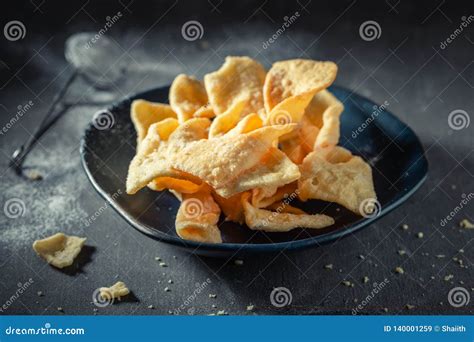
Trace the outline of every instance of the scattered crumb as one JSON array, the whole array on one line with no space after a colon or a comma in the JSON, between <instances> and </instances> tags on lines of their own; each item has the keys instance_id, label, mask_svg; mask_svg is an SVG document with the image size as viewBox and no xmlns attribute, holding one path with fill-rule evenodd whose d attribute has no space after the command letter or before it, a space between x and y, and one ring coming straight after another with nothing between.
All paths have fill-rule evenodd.
<instances>
[{"instance_id":1,"label":"scattered crumb","mask_svg":"<svg viewBox=\"0 0 474 342\"><path fill-rule=\"evenodd\" d=\"M454 278L454 275L450 274L444 277L444 281L449 281Z\"/></svg>"},{"instance_id":2,"label":"scattered crumb","mask_svg":"<svg viewBox=\"0 0 474 342\"><path fill-rule=\"evenodd\" d=\"M157 261L161 261L162 259L161 258L157 256L158 257L153 258Z\"/></svg>"},{"instance_id":3,"label":"scattered crumb","mask_svg":"<svg viewBox=\"0 0 474 342\"><path fill-rule=\"evenodd\" d=\"M213 308L217 308L217 305L213 304L210 306Z\"/></svg>"},{"instance_id":4,"label":"scattered crumb","mask_svg":"<svg viewBox=\"0 0 474 342\"><path fill-rule=\"evenodd\" d=\"M409 226L407 224L403 224L402 227L403 230L408 230Z\"/></svg>"},{"instance_id":5,"label":"scattered crumb","mask_svg":"<svg viewBox=\"0 0 474 342\"><path fill-rule=\"evenodd\" d=\"M234 259L234 264L240 266L242 266L244 264L243 260L237 259L235 261Z\"/></svg>"},{"instance_id":6,"label":"scattered crumb","mask_svg":"<svg viewBox=\"0 0 474 342\"><path fill-rule=\"evenodd\" d=\"M324 266L325 269L329 269L332 270L333 268L333 264L328 264Z\"/></svg>"},{"instance_id":7,"label":"scattered crumb","mask_svg":"<svg viewBox=\"0 0 474 342\"><path fill-rule=\"evenodd\" d=\"M160 261L159 266L163 267L167 267L167 264L165 262L161 262Z\"/></svg>"},{"instance_id":8,"label":"scattered crumb","mask_svg":"<svg viewBox=\"0 0 474 342\"><path fill-rule=\"evenodd\" d=\"M62 312L64 312L64 309L61 307L57 307L57 311Z\"/></svg>"},{"instance_id":9,"label":"scattered crumb","mask_svg":"<svg viewBox=\"0 0 474 342\"><path fill-rule=\"evenodd\" d=\"M470 229L474 229L474 224L467 219L462 219L464 220L460 221L459 225L461 228Z\"/></svg>"},{"instance_id":10,"label":"scattered crumb","mask_svg":"<svg viewBox=\"0 0 474 342\"><path fill-rule=\"evenodd\" d=\"M215 294L209 294L209 298L215 298L218 296Z\"/></svg>"},{"instance_id":11,"label":"scattered crumb","mask_svg":"<svg viewBox=\"0 0 474 342\"><path fill-rule=\"evenodd\" d=\"M388 308L383 308L383 311L387 313L388 312Z\"/></svg>"},{"instance_id":12,"label":"scattered crumb","mask_svg":"<svg viewBox=\"0 0 474 342\"><path fill-rule=\"evenodd\" d=\"M93 308L93 312L98 312L98 309L97 308Z\"/></svg>"},{"instance_id":13,"label":"scattered crumb","mask_svg":"<svg viewBox=\"0 0 474 342\"><path fill-rule=\"evenodd\" d=\"M446 256L442 254L438 254L440 255L436 255L436 258L445 258Z\"/></svg>"},{"instance_id":14,"label":"scattered crumb","mask_svg":"<svg viewBox=\"0 0 474 342\"><path fill-rule=\"evenodd\" d=\"M365 256L363 255L359 255L359 259L364 260L365 258Z\"/></svg>"},{"instance_id":15,"label":"scattered crumb","mask_svg":"<svg viewBox=\"0 0 474 342\"><path fill-rule=\"evenodd\" d=\"M424 237L424 233L422 232L418 232L417 235L418 238L420 239Z\"/></svg>"},{"instance_id":16,"label":"scattered crumb","mask_svg":"<svg viewBox=\"0 0 474 342\"><path fill-rule=\"evenodd\" d=\"M169 292L172 290L168 287L165 287L164 290L165 292Z\"/></svg>"},{"instance_id":17,"label":"scattered crumb","mask_svg":"<svg viewBox=\"0 0 474 342\"><path fill-rule=\"evenodd\" d=\"M218 316L223 315L228 315L228 313L224 310L219 310L217 313Z\"/></svg>"},{"instance_id":18,"label":"scattered crumb","mask_svg":"<svg viewBox=\"0 0 474 342\"><path fill-rule=\"evenodd\" d=\"M42 291L38 291L37 294L39 297L45 296L44 295Z\"/></svg>"},{"instance_id":19,"label":"scattered crumb","mask_svg":"<svg viewBox=\"0 0 474 342\"><path fill-rule=\"evenodd\" d=\"M402 267L398 266L399 267L396 267L394 271L397 273L402 274L404 274L404 269Z\"/></svg>"},{"instance_id":20,"label":"scattered crumb","mask_svg":"<svg viewBox=\"0 0 474 342\"><path fill-rule=\"evenodd\" d=\"M406 308L409 310L411 310L415 308L415 306L414 305L406 304Z\"/></svg>"},{"instance_id":21,"label":"scattered crumb","mask_svg":"<svg viewBox=\"0 0 474 342\"><path fill-rule=\"evenodd\" d=\"M169 280L168 281L169 284L173 284L173 282L171 279Z\"/></svg>"},{"instance_id":22,"label":"scattered crumb","mask_svg":"<svg viewBox=\"0 0 474 342\"><path fill-rule=\"evenodd\" d=\"M26 171L25 175L29 180L38 181L42 180L43 178L43 176L36 170L32 170L27 172Z\"/></svg>"},{"instance_id":23,"label":"scattered crumb","mask_svg":"<svg viewBox=\"0 0 474 342\"><path fill-rule=\"evenodd\" d=\"M363 283L367 283L369 281L369 277L368 276L364 276L363 279Z\"/></svg>"},{"instance_id":24,"label":"scattered crumb","mask_svg":"<svg viewBox=\"0 0 474 342\"><path fill-rule=\"evenodd\" d=\"M342 284L348 287L352 287L355 285L353 284L349 281L345 280L341 282Z\"/></svg>"},{"instance_id":25,"label":"scattered crumb","mask_svg":"<svg viewBox=\"0 0 474 342\"><path fill-rule=\"evenodd\" d=\"M254 305L248 305L246 309L248 311L253 311L255 307Z\"/></svg>"},{"instance_id":26,"label":"scattered crumb","mask_svg":"<svg viewBox=\"0 0 474 342\"><path fill-rule=\"evenodd\" d=\"M146 308L150 309L154 309L154 306L152 305L150 305Z\"/></svg>"},{"instance_id":27,"label":"scattered crumb","mask_svg":"<svg viewBox=\"0 0 474 342\"><path fill-rule=\"evenodd\" d=\"M173 259L177 259L177 256L173 255L173 257L172 255Z\"/></svg>"},{"instance_id":28,"label":"scattered crumb","mask_svg":"<svg viewBox=\"0 0 474 342\"><path fill-rule=\"evenodd\" d=\"M406 253L406 251L404 250L399 250L398 253L400 255L405 255Z\"/></svg>"},{"instance_id":29,"label":"scattered crumb","mask_svg":"<svg viewBox=\"0 0 474 342\"><path fill-rule=\"evenodd\" d=\"M433 276L429 277L433 280L435 279L435 276Z\"/></svg>"},{"instance_id":30,"label":"scattered crumb","mask_svg":"<svg viewBox=\"0 0 474 342\"><path fill-rule=\"evenodd\" d=\"M358 298L354 298L353 302L354 300L354 303L358 303Z\"/></svg>"},{"instance_id":31,"label":"scattered crumb","mask_svg":"<svg viewBox=\"0 0 474 342\"><path fill-rule=\"evenodd\" d=\"M461 253L464 253L464 249L461 249L457 252Z\"/></svg>"}]
</instances>

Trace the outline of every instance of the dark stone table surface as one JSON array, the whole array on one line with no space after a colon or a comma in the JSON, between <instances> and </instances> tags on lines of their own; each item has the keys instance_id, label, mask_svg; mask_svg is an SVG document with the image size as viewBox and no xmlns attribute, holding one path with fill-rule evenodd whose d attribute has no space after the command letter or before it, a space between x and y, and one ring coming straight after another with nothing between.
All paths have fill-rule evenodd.
<instances>
[{"instance_id":1,"label":"dark stone table surface","mask_svg":"<svg viewBox=\"0 0 474 342\"><path fill-rule=\"evenodd\" d=\"M473 300L459 308L450 304L447 293L459 286L472 298L474 285L474 230L459 227L462 219L474 220L472 197L474 192L473 123L467 124L474 115L474 18L473 1L327 1L299 0L295 2L254 1L157 1L150 4L132 0L47 2L33 1L6 3L2 13L2 26L16 19L24 25L24 38L9 41L4 33L0 38L0 150L2 155L0 193L0 314L170 314L209 314L224 310L229 314L349 314L362 303L359 314L473 314ZM268 67L276 60L300 57L336 61L340 67L336 83L381 103L388 101L389 109L415 130L424 146L430 167L428 179L416 194L400 207L362 231L326 245L303 251L245 258L241 266L230 260L201 258L150 239L128 226L93 189L81 167L78 149L82 132L96 111L105 105L138 91L169 84L177 73L186 73L201 77L207 72L217 69L227 55L250 55ZM28 171L40 172L44 179L36 181L19 178L7 166L12 151L29 137L72 72L64 57L64 42L71 34L82 31L97 32L119 11L122 15L104 34L118 44L127 67L126 76L107 90L98 90L82 77L76 80L62 102L68 111L40 141L25 163ZM31 247L32 241L59 231L87 237L87 246L74 266L65 272L52 268L36 255ZM134 293L126 300L99 309L92 302L92 293L99 287L113 284L117 280L123 280ZM279 309L270 303L270 294L275 287L286 287L292 294L291 304ZM203 27L203 38L193 41L182 39L182 25L196 19ZM359 30L361 23L374 20L380 27L380 38L369 41L362 39ZM265 49L264 44L297 11L297 20ZM453 111L465 119L462 129L454 129L448 118ZM385 281L386 285L372 299L373 285ZM87 228L83 221L100 210L101 214ZM19 206L21 216L6 212L13 202ZM440 224L452 211L454 217L447 225ZM393 272L398 265L404 269L404 275ZM167 263L167 267L160 267L157 256ZM342 285L347 279L354 287Z\"/></svg>"}]
</instances>

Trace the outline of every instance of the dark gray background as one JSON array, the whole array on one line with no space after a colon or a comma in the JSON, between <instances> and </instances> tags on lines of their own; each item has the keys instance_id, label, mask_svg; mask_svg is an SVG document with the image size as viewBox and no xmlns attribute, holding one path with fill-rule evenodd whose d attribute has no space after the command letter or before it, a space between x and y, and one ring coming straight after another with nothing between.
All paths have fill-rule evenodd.
<instances>
[{"instance_id":1,"label":"dark gray background","mask_svg":"<svg viewBox=\"0 0 474 342\"><path fill-rule=\"evenodd\" d=\"M0 211L0 304L4 304L17 290L18 283L33 282L2 314L93 314L92 294L96 288L123 280L134 293L131 299L98 310L97 314L167 314L178 309L200 284L210 279L207 288L182 310L182 314L208 314L223 310L231 314L248 314L247 305L254 304L256 314L349 314L371 291L374 283L387 279L390 283L359 313L366 314L388 314L464 314L473 313L472 302L459 309L448 304L448 292L457 285L466 288L472 296L474 282L472 242L474 231L460 228L457 223L465 218L474 219L471 202L444 228L439 221L460 204L463 194L473 193L473 124L461 130L452 130L448 124L448 114L457 108L473 115L474 57L474 23L469 26L444 50L439 46L461 23L461 17L473 14L473 2L415 1L327 1L303 0L299 2L243 1L222 3L217 1L140 2L131 0L90 2L68 1L31 2L4 4L1 27L11 20L19 20L26 26L26 37L18 41L9 41L0 36L0 122L3 127L15 114L18 106L33 100L34 106L0 138L2 152L0 198L1 207L12 197L24 202L24 215L13 220ZM299 57L336 61L340 67L336 83L381 103L388 100L389 109L415 130L423 143L430 166L429 178L419 191L402 206L362 231L338 241L310 250L244 259L241 267L230 260L200 258L147 238L128 226L93 189L80 166L78 146L83 129L101 106L90 105L94 101L112 102L135 92L170 83L175 75L182 72L202 77L205 73L217 69L227 55L250 55L269 67L276 60ZM120 45L128 65L127 78L115 84L111 91L98 91L82 80L76 80L64 101L72 106L66 114L41 141L26 162L26 166L43 174L43 181L28 181L17 177L6 165L12 151L27 138L43 116L55 93L62 88L71 71L63 56L64 41L70 34L82 31L97 32L118 10L124 15L105 35ZM34 240L59 231L87 237L87 248L71 270L60 271L49 266L33 252L31 245ZM198 20L204 28L203 38L191 43L181 36L181 25L190 20ZM288 287L293 297L291 305L281 308L272 307L269 296L274 287ZM381 28L381 38L365 42L359 34L359 25L368 20L376 20ZM299 19L266 50L261 46L296 10L300 15ZM99 210L103 213L87 228L83 221ZM154 257L161 257L168 265L167 269L160 267ZM403 266L405 275L393 273L395 266ZM355 287L341 285L342 280L351 280ZM334 270L323 269L325 264L334 264ZM407 250L407 256L396 253L400 249ZM401 230L402 224L409 224L409 230ZM416 237L418 232L424 232L423 240ZM363 276L369 276L369 282L362 283ZM464 267L451 258L461 259ZM406 303L415 307L408 311Z\"/></svg>"}]
</instances>

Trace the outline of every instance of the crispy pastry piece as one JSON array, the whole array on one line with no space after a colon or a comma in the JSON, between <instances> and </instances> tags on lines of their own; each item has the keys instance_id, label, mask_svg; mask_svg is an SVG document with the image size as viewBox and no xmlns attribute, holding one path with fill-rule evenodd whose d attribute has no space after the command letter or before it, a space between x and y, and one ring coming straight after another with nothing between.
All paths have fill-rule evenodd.
<instances>
[{"instance_id":1,"label":"crispy pastry piece","mask_svg":"<svg viewBox=\"0 0 474 342\"><path fill-rule=\"evenodd\" d=\"M143 100L134 100L131 105L131 119L134 125L135 129L137 133L137 147L145 137L149 128L152 124L163 120L169 118L176 118L177 116L175 112L171 108L168 104L156 103Z\"/></svg>"},{"instance_id":2,"label":"crispy pastry piece","mask_svg":"<svg viewBox=\"0 0 474 342\"><path fill-rule=\"evenodd\" d=\"M284 212L285 208L288 204L276 209L278 211L272 211L264 209L260 209L253 206L250 202L250 194L242 196L245 217L245 221L248 227L253 230L260 230L270 232L286 232L296 228L305 228L320 229L334 224L334 219L328 216L318 214L314 215L304 214L297 214ZM288 208L287 210L292 210Z\"/></svg>"},{"instance_id":3,"label":"crispy pastry piece","mask_svg":"<svg viewBox=\"0 0 474 342\"><path fill-rule=\"evenodd\" d=\"M332 62L328 62L298 59L293 59L274 63L266 76L263 90L265 106L267 112L271 112L275 107L286 99L312 92L313 96L317 92L330 86L335 79L337 72L337 65Z\"/></svg>"},{"instance_id":4,"label":"crispy pastry piece","mask_svg":"<svg viewBox=\"0 0 474 342\"><path fill-rule=\"evenodd\" d=\"M318 148L307 156L300 167L301 177L298 181L299 196L301 200L316 199L332 202L336 202L357 214L361 215L360 207L364 200L375 200L376 198L372 176L372 171L370 166L358 156L353 156L350 151L338 146L334 147Z\"/></svg>"},{"instance_id":5,"label":"crispy pastry piece","mask_svg":"<svg viewBox=\"0 0 474 342\"><path fill-rule=\"evenodd\" d=\"M263 112L263 101L262 88L264 84L266 72L262 65L256 61L248 57L230 57L226 57L225 62L220 69L212 73L205 75L204 80L206 90L211 104L216 114L219 115L225 112L236 103L246 99L247 102L243 111L243 115L255 113Z\"/></svg>"},{"instance_id":6,"label":"crispy pastry piece","mask_svg":"<svg viewBox=\"0 0 474 342\"><path fill-rule=\"evenodd\" d=\"M172 131L169 129L162 129L163 123L157 123L150 126L148 133L130 164L127 179L127 194L133 194L144 187L154 179L158 177L168 177L179 178L179 174L174 170L170 161L178 152L182 150L191 142L207 138L208 133L207 130L210 124L210 120L203 118L197 118L189 120L178 126Z\"/></svg>"},{"instance_id":7,"label":"crispy pastry piece","mask_svg":"<svg viewBox=\"0 0 474 342\"><path fill-rule=\"evenodd\" d=\"M220 208L214 200L208 188L193 194L182 194L182 201L177 214L175 224L177 233L181 238L198 242L215 243L221 243L222 241L220 230L218 229L217 225L221 211Z\"/></svg>"},{"instance_id":8,"label":"crispy pastry piece","mask_svg":"<svg viewBox=\"0 0 474 342\"><path fill-rule=\"evenodd\" d=\"M170 106L177 114L179 122L182 123L193 117L194 113L207 104L208 100L207 94L203 84L198 80L193 77L184 74L180 74L174 80L170 88L169 96Z\"/></svg>"}]
</instances>

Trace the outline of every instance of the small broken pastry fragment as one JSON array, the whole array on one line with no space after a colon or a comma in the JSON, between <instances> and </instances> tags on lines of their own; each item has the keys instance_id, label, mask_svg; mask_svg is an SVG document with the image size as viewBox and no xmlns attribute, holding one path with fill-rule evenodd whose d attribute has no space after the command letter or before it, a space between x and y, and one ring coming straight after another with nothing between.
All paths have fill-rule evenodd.
<instances>
[{"instance_id":1,"label":"small broken pastry fragment","mask_svg":"<svg viewBox=\"0 0 474 342\"><path fill-rule=\"evenodd\" d=\"M192 194L181 194L182 201L177 214L175 223L177 235L182 238L188 240L206 243L222 243L221 234L217 225L221 211L219 206L214 200L209 189L204 189Z\"/></svg>"},{"instance_id":2,"label":"small broken pastry fragment","mask_svg":"<svg viewBox=\"0 0 474 342\"><path fill-rule=\"evenodd\" d=\"M192 118L194 114L208 103L208 99L206 91L202 82L190 76L184 74L180 74L174 80L170 88L169 96L170 106L177 114L179 122L182 123Z\"/></svg>"},{"instance_id":3,"label":"small broken pastry fragment","mask_svg":"<svg viewBox=\"0 0 474 342\"><path fill-rule=\"evenodd\" d=\"M129 294L130 292L124 282L120 281L118 281L113 285L109 287L101 287L99 290L100 297L104 300L111 301L114 299L119 299Z\"/></svg>"},{"instance_id":4,"label":"small broken pastry fragment","mask_svg":"<svg viewBox=\"0 0 474 342\"><path fill-rule=\"evenodd\" d=\"M301 200L316 199L337 203L343 206L361 216L360 207L364 200L375 200L376 198L372 176L372 171L370 166L358 156L354 156L351 152L341 147L337 147L317 148L306 157L300 167L301 177L298 181L299 196Z\"/></svg>"},{"instance_id":5,"label":"small broken pastry fragment","mask_svg":"<svg viewBox=\"0 0 474 342\"><path fill-rule=\"evenodd\" d=\"M150 126L154 123L159 122L165 119L170 118L177 118L176 114L171 108L168 104L156 103L143 100L139 99L132 102L131 109L131 119L134 125L137 135L137 147L145 137Z\"/></svg>"},{"instance_id":6,"label":"small broken pastry fragment","mask_svg":"<svg viewBox=\"0 0 474 342\"><path fill-rule=\"evenodd\" d=\"M240 57L228 56L220 69L212 73L205 75L204 80L206 90L211 104L217 116L225 112L239 101L247 100L243 113L244 116L251 113L263 113L263 97L262 88L264 84L266 72L262 65L256 61L248 57Z\"/></svg>"},{"instance_id":7,"label":"small broken pastry fragment","mask_svg":"<svg viewBox=\"0 0 474 342\"><path fill-rule=\"evenodd\" d=\"M277 207L272 208L274 211L254 207L250 201L250 194L247 194L242 197L243 208L244 206L245 221L248 227L253 230L260 230L268 232L287 232L296 228L306 228L319 229L327 227L334 224L334 219L326 215L319 214L311 215L306 213L283 202Z\"/></svg>"},{"instance_id":8,"label":"small broken pastry fragment","mask_svg":"<svg viewBox=\"0 0 474 342\"><path fill-rule=\"evenodd\" d=\"M69 236L62 233L58 233L44 239L34 241L33 248L37 254L47 261L50 264L58 268L63 268L72 265L75 259L79 254L87 238L83 238L75 236Z\"/></svg>"}]
</instances>

